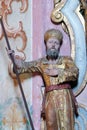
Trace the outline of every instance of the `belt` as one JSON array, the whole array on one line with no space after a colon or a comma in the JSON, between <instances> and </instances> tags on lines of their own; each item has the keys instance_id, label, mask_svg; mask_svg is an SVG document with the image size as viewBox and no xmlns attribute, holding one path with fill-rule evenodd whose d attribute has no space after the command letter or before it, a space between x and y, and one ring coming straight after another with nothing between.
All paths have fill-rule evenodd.
<instances>
[{"instance_id":1,"label":"belt","mask_svg":"<svg viewBox=\"0 0 87 130\"><path fill-rule=\"evenodd\" d=\"M45 88L45 91L46 93L54 90L67 89L67 88L70 89L71 88L70 84L66 83L63 84L56 85L52 85Z\"/></svg>"},{"instance_id":2,"label":"belt","mask_svg":"<svg viewBox=\"0 0 87 130\"><path fill-rule=\"evenodd\" d=\"M67 83L63 83L63 84L56 85L52 85L45 88L45 92L47 93L54 90L58 90L65 89L69 89L69 90L71 94L72 101L74 109L75 114L78 115L78 104L76 99L74 95L72 90L71 89L71 85Z\"/></svg>"}]
</instances>

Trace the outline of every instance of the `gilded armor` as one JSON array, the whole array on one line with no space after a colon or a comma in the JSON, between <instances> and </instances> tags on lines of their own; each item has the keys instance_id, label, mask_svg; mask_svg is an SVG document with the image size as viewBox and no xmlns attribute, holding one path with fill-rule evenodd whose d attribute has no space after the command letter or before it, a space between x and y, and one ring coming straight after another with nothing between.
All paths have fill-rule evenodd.
<instances>
[{"instance_id":1,"label":"gilded armor","mask_svg":"<svg viewBox=\"0 0 87 130\"><path fill-rule=\"evenodd\" d=\"M45 83L46 88L47 87L50 87L52 85L57 85L61 83L72 81L75 81L77 79L79 71L78 70L78 69L71 58L66 56L63 56L59 57L56 64L49 64L47 59L45 58L40 59L36 61L28 62L23 62L22 69L19 70L19 73L33 73L31 72L35 73L33 72L41 73L41 75ZM51 77L50 72L53 68L53 70L57 69L55 70L60 70L60 73L54 76L52 76ZM48 73L45 72L49 71L48 72Z\"/></svg>"}]
</instances>

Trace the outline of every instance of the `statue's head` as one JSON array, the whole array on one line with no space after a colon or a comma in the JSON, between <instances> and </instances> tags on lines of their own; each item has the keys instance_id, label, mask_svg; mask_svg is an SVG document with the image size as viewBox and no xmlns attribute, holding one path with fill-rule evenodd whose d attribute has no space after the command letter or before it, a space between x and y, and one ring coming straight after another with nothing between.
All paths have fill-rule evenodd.
<instances>
[{"instance_id":1,"label":"statue's head","mask_svg":"<svg viewBox=\"0 0 87 130\"><path fill-rule=\"evenodd\" d=\"M59 40L60 44L62 44L62 42L63 36L61 31L57 29L50 29L46 31L44 35L44 39L45 43L47 42L49 38L57 38L55 39Z\"/></svg>"},{"instance_id":2,"label":"statue's head","mask_svg":"<svg viewBox=\"0 0 87 130\"><path fill-rule=\"evenodd\" d=\"M51 29L47 31L46 32L44 36L44 39L46 47L47 57L50 59L57 59L59 55L60 48L62 43L63 36L61 32L59 30L55 29Z\"/></svg>"}]
</instances>

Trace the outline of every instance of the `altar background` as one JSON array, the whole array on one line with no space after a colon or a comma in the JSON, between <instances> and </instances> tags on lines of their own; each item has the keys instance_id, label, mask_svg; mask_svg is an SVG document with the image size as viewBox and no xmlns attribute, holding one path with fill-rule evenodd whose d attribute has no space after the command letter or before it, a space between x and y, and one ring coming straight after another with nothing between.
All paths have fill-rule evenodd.
<instances>
[{"instance_id":1,"label":"altar background","mask_svg":"<svg viewBox=\"0 0 87 130\"><path fill-rule=\"evenodd\" d=\"M13 50L15 50L15 53L25 58L26 61L36 60L36 59L40 58L45 55L44 34L44 32L48 29L52 28L56 28L60 29L63 33L63 44L61 50L61 55L71 55L71 47L70 40L68 34L66 34L62 28L61 24L55 24L51 21L50 16L54 6L53 0L29 0L21 1L23 0L18 1L6 0L0 2L1 11L3 15L5 28L9 39L10 44ZM30 126L29 122L26 118L27 116L25 108L19 88L16 79L12 78L9 73L8 66L10 66L10 60L7 54L6 49L6 43L1 27L0 28L0 61L0 94L0 130L24 130L31 129ZM82 17L82 23L79 17L78 17L75 12L73 16L72 9L73 7L77 8L79 6L79 2L78 0L72 1L74 0L66 0L66 5L62 12L68 12L68 13L63 14L66 15L68 20L70 20L70 23L73 29L76 45L77 46L75 54L76 55L74 60L79 67L81 72L80 73L79 84L86 86L86 81L83 85L82 83L84 79L86 80L86 49L84 25L84 21ZM26 75L28 76L21 77L22 84L25 95L32 118L34 124L35 130L40 130L41 119L40 116L41 107L42 99L42 95L41 90L43 85L44 85L40 76L35 76L31 78L33 76ZM80 106L85 110L81 112L87 114L86 109L87 111L87 87L84 87L84 90L79 93L77 97L78 102ZM79 127L76 127L77 130L85 130L86 127L87 129L87 123L84 124L86 121L84 114L83 114L83 118L79 120ZM80 127L80 121L82 121L83 119L83 125L82 123ZM70 10L72 14L72 16L69 12Z\"/></svg>"}]
</instances>

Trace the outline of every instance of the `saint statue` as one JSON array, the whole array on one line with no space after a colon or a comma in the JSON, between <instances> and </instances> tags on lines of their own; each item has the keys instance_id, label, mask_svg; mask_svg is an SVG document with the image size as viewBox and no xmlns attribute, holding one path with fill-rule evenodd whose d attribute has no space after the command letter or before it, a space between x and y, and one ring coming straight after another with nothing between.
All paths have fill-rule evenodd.
<instances>
[{"instance_id":1,"label":"saint statue","mask_svg":"<svg viewBox=\"0 0 87 130\"><path fill-rule=\"evenodd\" d=\"M61 31L57 29L52 28L52 29L47 30L44 35L44 40L46 48L46 56L34 61L31 61L27 62L20 59L19 56L14 55L14 58L17 68L19 74L26 73L35 73L40 74L44 82L45 86L45 98L44 109L46 124L47 130L74 130L74 123L75 123L74 119L75 113L76 115L78 114L77 109L78 105L74 95L72 91L72 84L76 83L78 79L79 72L78 68L75 64L75 63L70 56L60 56L59 52L60 52L61 45L63 44L63 35Z\"/></svg>"}]
</instances>

